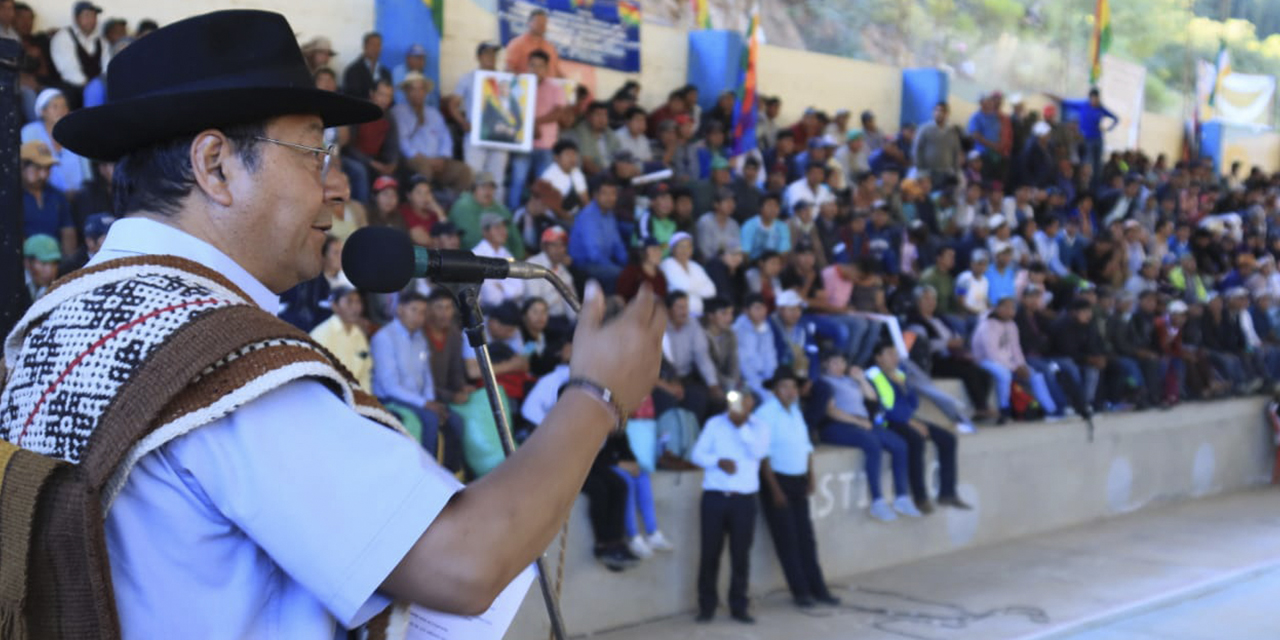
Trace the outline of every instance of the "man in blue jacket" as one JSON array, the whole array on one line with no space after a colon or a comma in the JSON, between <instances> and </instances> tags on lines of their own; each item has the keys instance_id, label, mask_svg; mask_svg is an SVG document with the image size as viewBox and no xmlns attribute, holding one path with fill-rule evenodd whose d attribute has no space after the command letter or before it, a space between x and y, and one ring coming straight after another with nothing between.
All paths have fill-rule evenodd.
<instances>
[{"instance_id":1,"label":"man in blue jacket","mask_svg":"<svg viewBox=\"0 0 1280 640\"><path fill-rule=\"evenodd\" d=\"M940 471L940 483L937 504L964 510L972 508L957 495L957 448L956 435L947 429L915 418L920 398L906 385L906 374L900 367L900 356L894 343L887 342L878 346L874 356L876 366L866 372L867 378L876 391L890 430L899 436L908 444L908 473L913 497L917 508L924 514L932 511L925 479L924 464L925 443L930 439L935 443Z\"/></svg>"},{"instance_id":2,"label":"man in blue jacket","mask_svg":"<svg viewBox=\"0 0 1280 640\"><path fill-rule=\"evenodd\" d=\"M627 261L627 252L618 228L614 211L618 198L619 184L610 177L595 185L592 202L577 214L570 234L569 251L574 267L599 282L606 293L612 294L619 276Z\"/></svg>"}]
</instances>

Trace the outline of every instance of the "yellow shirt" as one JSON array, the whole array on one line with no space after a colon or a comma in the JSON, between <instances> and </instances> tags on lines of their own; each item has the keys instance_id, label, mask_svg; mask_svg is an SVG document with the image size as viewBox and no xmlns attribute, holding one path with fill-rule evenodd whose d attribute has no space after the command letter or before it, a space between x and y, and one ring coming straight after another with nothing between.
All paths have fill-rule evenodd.
<instances>
[{"instance_id":1,"label":"yellow shirt","mask_svg":"<svg viewBox=\"0 0 1280 640\"><path fill-rule=\"evenodd\" d=\"M334 354L338 359L353 375L363 390L368 391L372 390L372 372L373 366L368 339L359 327L346 328L338 316L333 315L312 330L311 337Z\"/></svg>"}]
</instances>

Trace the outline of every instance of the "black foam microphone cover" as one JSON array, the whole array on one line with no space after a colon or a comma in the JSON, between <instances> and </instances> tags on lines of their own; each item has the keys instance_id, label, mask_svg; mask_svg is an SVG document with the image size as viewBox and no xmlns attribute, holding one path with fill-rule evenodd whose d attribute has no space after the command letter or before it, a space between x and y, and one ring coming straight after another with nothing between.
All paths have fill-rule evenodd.
<instances>
[{"instance_id":1,"label":"black foam microphone cover","mask_svg":"<svg viewBox=\"0 0 1280 640\"><path fill-rule=\"evenodd\" d=\"M354 232L345 243L342 254L343 271L349 280L360 290L381 293L392 293L402 290L414 277L416 264L414 246L406 232L387 227L365 227Z\"/></svg>"}]
</instances>

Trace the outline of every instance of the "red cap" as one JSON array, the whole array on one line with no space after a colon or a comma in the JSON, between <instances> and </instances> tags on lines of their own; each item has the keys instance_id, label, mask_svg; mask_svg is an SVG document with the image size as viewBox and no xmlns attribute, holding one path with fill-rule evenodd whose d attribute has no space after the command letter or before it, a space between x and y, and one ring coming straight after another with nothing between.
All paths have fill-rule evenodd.
<instances>
[{"instance_id":1,"label":"red cap","mask_svg":"<svg viewBox=\"0 0 1280 640\"><path fill-rule=\"evenodd\" d=\"M1055 105L1046 105L1043 110L1043 115L1046 120L1051 120L1055 117L1057 113L1057 109Z\"/></svg>"},{"instance_id":2,"label":"red cap","mask_svg":"<svg viewBox=\"0 0 1280 640\"><path fill-rule=\"evenodd\" d=\"M378 192L390 188L394 189L399 187L396 179L390 176L382 176L377 178L373 184L373 191Z\"/></svg>"},{"instance_id":3,"label":"red cap","mask_svg":"<svg viewBox=\"0 0 1280 640\"><path fill-rule=\"evenodd\" d=\"M567 242L567 232L562 228L558 226L553 226L543 231L540 238L540 243L545 244L551 242L556 242L563 243Z\"/></svg>"}]
</instances>

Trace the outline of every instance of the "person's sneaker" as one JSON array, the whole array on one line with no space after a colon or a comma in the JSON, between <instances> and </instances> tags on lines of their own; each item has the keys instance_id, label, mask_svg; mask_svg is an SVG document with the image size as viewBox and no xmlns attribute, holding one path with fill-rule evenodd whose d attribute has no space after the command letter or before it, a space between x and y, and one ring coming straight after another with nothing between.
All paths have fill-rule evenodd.
<instances>
[{"instance_id":1,"label":"person's sneaker","mask_svg":"<svg viewBox=\"0 0 1280 640\"><path fill-rule=\"evenodd\" d=\"M813 608L815 605L815 600L807 595L793 598L794 603L798 608L805 609Z\"/></svg>"},{"instance_id":2,"label":"person's sneaker","mask_svg":"<svg viewBox=\"0 0 1280 640\"><path fill-rule=\"evenodd\" d=\"M935 509L928 499L915 499L914 504L920 513L926 515L931 514Z\"/></svg>"},{"instance_id":3,"label":"person's sneaker","mask_svg":"<svg viewBox=\"0 0 1280 640\"><path fill-rule=\"evenodd\" d=\"M745 611L740 611L731 613L731 618L734 620L743 624L752 625L756 624L756 620Z\"/></svg>"},{"instance_id":4,"label":"person's sneaker","mask_svg":"<svg viewBox=\"0 0 1280 640\"><path fill-rule=\"evenodd\" d=\"M883 522L887 522L896 520L897 516L887 502L882 497L873 501L869 509L869 513L872 518Z\"/></svg>"},{"instance_id":5,"label":"person's sneaker","mask_svg":"<svg viewBox=\"0 0 1280 640\"><path fill-rule=\"evenodd\" d=\"M911 497L904 496L900 496L893 501L893 510L902 515L915 518L922 517L921 513L916 507Z\"/></svg>"},{"instance_id":6,"label":"person's sneaker","mask_svg":"<svg viewBox=\"0 0 1280 640\"><path fill-rule=\"evenodd\" d=\"M708 623L713 620L714 616L714 610L701 610L695 618L695 622L700 623Z\"/></svg>"},{"instance_id":7,"label":"person's sneaker","mask_svg":"<svg viewBox=\"0 0 1280 640\"><path fill-rule=\"evenodd\" d=\"M815 597L816 602L828 606L837 606L841 604L841 599L830 594L826 594Z\"/></svg>"},{"instance_id":8,"label":"person's sneaker","mask_svg":"<svg viewBox=\"0 0 1280 640\"><path fill-rule=\"evenodd\" d=\"M658 530L646 537L646 543L651 550L664 552L673 551L674 547L665 537L662 532Z\"/></svg>"},{"instance_id":9,"label":"person's sneaker","mask_svg":"<svg viewBox=\"0 0 1280 640\"><path fill-rule=\"evenodd\" d=\"M615 549L605 549L595 551L595 558L610 571L617 572L622 572L629 566L625 560L617 555Z\"/></svg>"},{"instance_id":10,"label":"person's sneaker","mask_svg":"<svg viewBox=\"0 0 1280 640\"><path fill-rule=\"evenodd\" d=\"M937 498L937 505L944 506L961 510L972 510L972 506L963 501L959 496L946 496Z\"/></svg>"},{"instance_id":11,"label":"person's sneaker","mask_svg":"<svg viewBox=\"0 0 1280 640\"><path fill-rule=\"evenodd\" d=\"M960 422L956 424L956 428L959 433L964 434L971 434L976 432L976 427L970 422L966 421L964 422Z\"/></svg>"},{"instance_id":12,"label":"person's sneaker","mask_svg":"<svg viewBox=\"0 0 1280 640\"><path fill-rule=\"evenodd\" d=\"M653 551L646 542L645 538L637 534L629 540L627 545L631 553L642 559L648 558L653 555Z\"/></svg>"},{"instance_id":13,"label":"person's sneaker","mask_svg":"<svg viewBox=\"0 0 1280 640\"><path fill-rule=\"evenodd\" d=\"M626 563L628 567L638 564L642 559L641 557L631 551L626 544L619 543L614 549L614 553L623 561Z\"/></svg>"}]
</instances>

